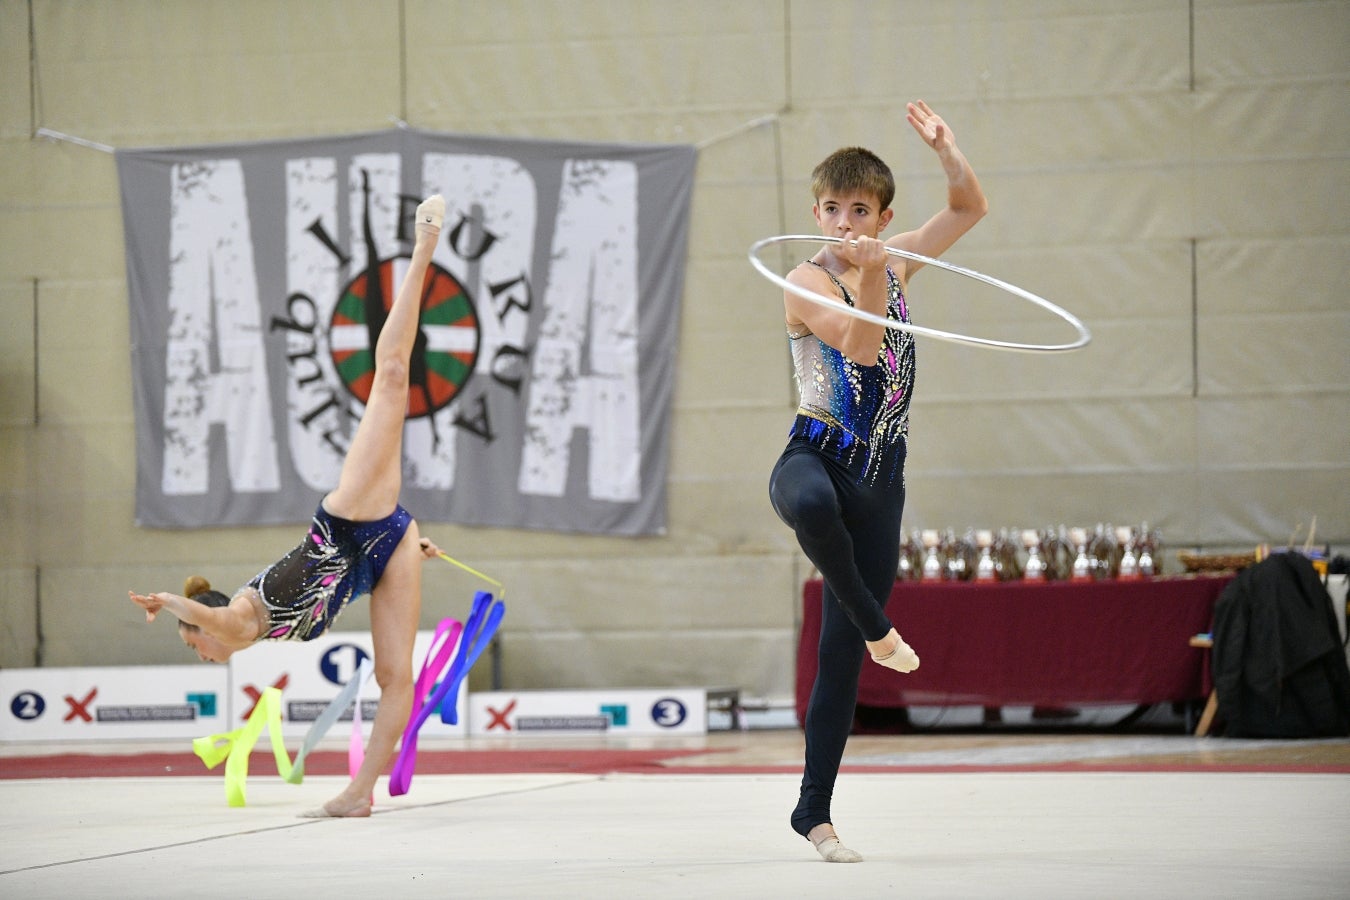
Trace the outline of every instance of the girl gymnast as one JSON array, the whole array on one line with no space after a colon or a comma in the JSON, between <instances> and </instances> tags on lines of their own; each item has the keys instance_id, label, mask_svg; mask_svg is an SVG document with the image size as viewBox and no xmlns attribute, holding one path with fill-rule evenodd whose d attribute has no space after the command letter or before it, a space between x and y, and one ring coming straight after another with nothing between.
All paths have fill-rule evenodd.
<instances>
[{"instance_id":1,"label":"girl gymnast","mask_svg":"<svg viewBox=\"0 0 1350 900\"><path fill-rule=\"evenodd\" d=\"M189 578L183 595L128 592L150 622L163 610L177 617L179 637L204 660L223 663L235 652L264 640L311 640L324 633L345 607L362 594L370 593L375 675L381 695L367 751L358 773L342 792L307 817L369 817L375 782L392 755L410 715L414 691L412 653L420 616L422 562L437 556L440 549L419 534L418 525L400 504L403 429L408 400L411 356L417 336L424 283L444 218L444 198L435 194L417 207L414 248L408 268L376 341L374 379L365 409L345 458L336 488L322 499L300 544L228 598L198 577Z\"/></svg>"}]
</instances>

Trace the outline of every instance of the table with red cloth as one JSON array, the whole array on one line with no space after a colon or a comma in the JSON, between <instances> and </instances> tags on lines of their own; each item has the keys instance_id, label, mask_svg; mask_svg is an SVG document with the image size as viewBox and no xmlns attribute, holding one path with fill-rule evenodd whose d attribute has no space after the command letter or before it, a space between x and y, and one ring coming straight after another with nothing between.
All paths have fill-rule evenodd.
<instances>
[{"instance_id":1,"label":"table with red cloth","mask_svg":"<svg viewBox=\"0 0 1350 900\"><path fill-rule=\"evenodd\" d=\"M870 707L1148 704L1204 698L1210 690L1207 654L1188 645L1190 637L1210 630L1215 601L1232 576L1196 576L1125 581L976 583L970 582L896 582L887 603L887 615L921 658L920 669L905 675L865 660L857 703ZM816 670L823 582L809 579L803 587L803 615L797 656L796 701L798 721L803 721Z\"/></svg>"}]
</instances>

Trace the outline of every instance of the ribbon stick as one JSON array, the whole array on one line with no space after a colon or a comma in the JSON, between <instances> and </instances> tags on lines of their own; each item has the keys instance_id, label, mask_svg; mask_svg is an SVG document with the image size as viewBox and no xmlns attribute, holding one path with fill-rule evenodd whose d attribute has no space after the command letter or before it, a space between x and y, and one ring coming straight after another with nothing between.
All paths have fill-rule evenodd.
<instances>
[{"instance_id":1,"label":"ribbon stick","mask_svg":"<svg viewBox=\"0 0 1350 900\"><path fill-rule=\"evenodd\" d=\"M451 557L442 551L437 554L441 559L457 567L464 571L481 579L499 588L501 596L504 599L505 589L503 583Z\"/></svg>"},{"instance_id":2,"label":"ribbon stick","mask_svg":"<svg viewBox=\"0 0 1350 900\"><path fill-rule=\"evenodd\" d=\"M498 602L494 607L492 594L478 591L470 618L470 629L461 631L461 638L455 659L447 665L451 640L442 644L433 661L424 664L415 698L417 706L405 730L398 755L389 779L390 796L398 796L407 793L415 767L418 732L433 710L442 709L442 720L453 724L456 720L453 710L459 686L497 628L504 613L504 604ZM426 697L422 689L429 675L432 682L441 675L440 683L430 697ZM447 702L451 704L451 713L448 719L443 708ZM480 629L479 624L485 617L487 622Z\"/></svg>"}]
</instances>

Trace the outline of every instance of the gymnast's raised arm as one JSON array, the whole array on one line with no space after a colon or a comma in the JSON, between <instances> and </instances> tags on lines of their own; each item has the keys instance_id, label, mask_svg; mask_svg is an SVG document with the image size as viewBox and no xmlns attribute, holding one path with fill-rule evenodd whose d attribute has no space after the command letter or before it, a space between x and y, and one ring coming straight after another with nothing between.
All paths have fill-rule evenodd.
<instances>
[{"instance_id":1,"label":"gymnast's raised arm","mask_svg":"<svg viewBox=\"0 0 1350 900\"><path fill-rule=\"evenodd\" d=\"M943 119L931 110L923 100L907 105L907 120L924 141L935 150L946 174L948 185L947 205L917 229L896 235L886 241L887 246L931 257L939 257L978 222L988 212L988 201L969 162L957 146L954 135ZM901 280L903 285L924 264L914 260L906 260Z\"/></svg>"}]
</instances>

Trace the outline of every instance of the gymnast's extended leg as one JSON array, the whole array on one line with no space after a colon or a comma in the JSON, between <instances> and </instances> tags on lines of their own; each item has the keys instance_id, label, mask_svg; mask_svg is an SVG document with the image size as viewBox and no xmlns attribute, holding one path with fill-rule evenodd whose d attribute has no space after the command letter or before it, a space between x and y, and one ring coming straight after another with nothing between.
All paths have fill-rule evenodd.
<instances>
[{"instance_id":1,"label":"gymnast's extended leg","mask_svg":"<svg viewBox=\"0 0 1350 900\"><path fill-rule=\"evenodd\" d=\"M403 428L408 404L410 359L418 331L425 280L439 234L445 203L437 194L418 207L414 249L403 280L379 335L375 350L375 373L366 407L342 467L337 487L323 499L324 508L332 515L355 521L374 521L389 515L397 505L401 489Z\"/></svg>"},{"instance_id":2,"label":"gymnast's extended leg","mask_svg":"<svg viewBox=\"0 0 1350 900\"><path fill-rule=\"evenodd\" d=\"M402 437L408 399L410 358L418 329L424 284L443 218L444 202L438 195L418 206L415 243L408 269L377 340L375 375L366 408L345 460L337 488L323 499L324 508L332 515L354 521L376 521L393 513L401 491ZM416 521L410 523L371 594L371 617L376 680L381 690L381 699L361 769L344 791L312 814L322 816L369 816L374 784L393 754L411 711L413 692L412 652L420 617L422 556Z\"/></svg>"}]
</instances>

